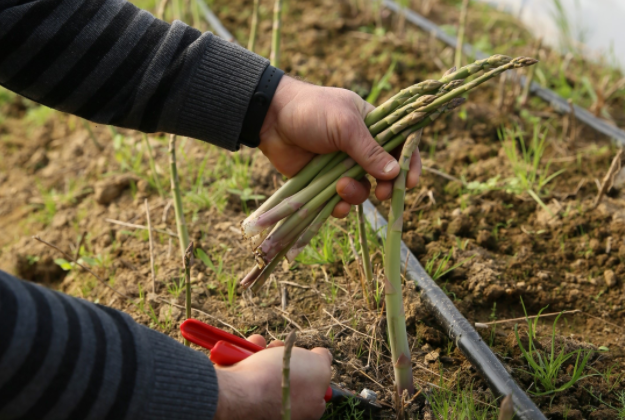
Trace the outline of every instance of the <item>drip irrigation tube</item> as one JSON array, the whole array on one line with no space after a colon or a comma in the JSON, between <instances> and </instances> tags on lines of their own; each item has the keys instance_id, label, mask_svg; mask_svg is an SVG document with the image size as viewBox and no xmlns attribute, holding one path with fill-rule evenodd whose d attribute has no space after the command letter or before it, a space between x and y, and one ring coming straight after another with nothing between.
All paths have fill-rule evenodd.
<instances>
[{"instance_id":1,"label":"drip irrigation tube","mask_svg":"<svg viewBox=\"0 0 625 420\"><path fill-rule=\"evenodd\" d=\"M441 327L445 329L450 337L485 379L492 391L498 396L512 395L515 412L521 420L546 420L546 418L510 375L502 364L483 341L477 332L463 316L448 297L430 277L402 240L401 247L401 261L407 261L406 277L415 282L421 293L421 297ZM383 216L379 214L371 202L367 200L363 206L365 217L374 230L381 236L385 236L387 223ZM206 5L203 0L197 0L207 20L217 34L221 37L235 42L232 35Z\"/></svg>"},{"instance_id":2,"label":"drip irrigation tube","mask_svg":"<svg viewBox=\"0 0 625 420\"><path fill-rule=\"evenodd\" d=\"M400 6L392 0L383 0L383 5L395 13L403 13L408 21L425 31L431 33L438 39L455 49L457 41L456 38L446 33L437 25L431 21L411 10ZM596 117L591 113L585 109L573 104L576 119L610 138L620 146L625 146L625 131L603 120ZM538 83L532 82L530 89L530 93L534 94L548 103L557 111L563 113L570 113L570 107L569 102L556 93L539 85ZM469 44L463 44L463 53L468 56L477 59L483 59L488 57L488 55ZM526 85L526 76L521 76L519 80L522 87Z\"/></svg>"},{"instance_id":3,"label":"drip irrigation tube","mask_svg":"<svg viewBox=\"0 0 625 420\"><path fill-rule=\"evenodd\" d=\"M238 43L235 38L223 25L220 20L212 11L207 5L204 0L196 0L205 18L216 34L222 38L223 38L238 45Z\"/></svg>"},{"instance_id":4,"label":"drip irrigation tube","mask_svg":"<svg viewBox=\"0 0 625 420\"><path fill-rule=\"evenodd\" d=\"M523 420L546 420L546 418L533 402L514 380L505 368L471 325L458 310L453 303L422 267L417 259L402 241L401 248L401 261L407 261L406 278L414 281L421 294L421 298L433 315L438 323L446 332L486 381L493 392L499 397L512 394L514 408L518 417ZM365 216L369 223L380 237L385 237L387 222L368 199L363 206Z\"/></svg>"}]
</instances>

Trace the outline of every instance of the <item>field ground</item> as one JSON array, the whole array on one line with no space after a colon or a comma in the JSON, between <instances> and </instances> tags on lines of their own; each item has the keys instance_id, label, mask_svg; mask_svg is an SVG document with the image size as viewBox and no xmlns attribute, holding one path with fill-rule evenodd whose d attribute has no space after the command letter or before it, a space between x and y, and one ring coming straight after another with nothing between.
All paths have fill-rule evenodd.
<instances>
[{"instance_id":1,"label":"field ground","mask_svg":"<svg viewBox=\"0 0 625 420\"><path fill-rule=\"evenodd\" d=\"M558 114L533 97L525 107L518 106L519 91L510 77L507 82L494 81L469 96L468 104L427 129L420 147L425 169L419 186L408 194L404 240L469 321L484 323L522 317L527 314L573 311L558 318L542 316L535 324L521 321L490 325L480 333L550 419L625 419L625 348L623 344L625 301L625 177L617 176L613 187L595 209L592 203L617 151L608 140ZM140 133L89 124L2 91L0 97L0 268L76 296L124 310L140 322L178 339L182 314L181 260L169 190L167 139L162 133L144 138ZM197 318L240 334L259 333L278 340L296 328L299 346L328 346L334 355L334 381L359 392L364 386L377 392L383 403L392 406L392 370L380 302L382 282L370 285L371 305L365 303L354 253L357 231L354 215L330 223L292 266L284 265L257 297L239 291L237 281L254 263L239 235L238 224L257 203L258 195L269 196L283 180L260 153L248 149L232 154L190 139L178 139L178 155L187 224L195 246L202 250L193 267L193 305ZM453 62L453 53L384 10L378 15L361 3L304 0L285 4L282 68L310 82L349 88L365 96L395 61L395 66L380 101L402 87L439 75ZM419 295L408 282L404 290L416 385L423 391L407 408L416 418L446 418L497 418L497 403L473 368L419 304ZM619 74L573 55L563 58L554 51L540 50L539 77L547 85L624 127L624 89L607 94ZM530 36L510 18L476 5L469 18L468 38L482 49L509 55L534 55ZM213 0L212 6L242 44L246 44L251 4L240 1ZM451 26L457 19L457 2L421 2L412 5L420 11L431 3L430 19ZM120 297L51 248L31 238L35 235L82 259L102 280L138 304ZM155 234L156 294L152 289L148 232L133 226L146 226L145 199L149 203ZM269 56L271 5L262 4L258 53ZM382 256L375 232L368 232L376 278L381 278ZM362 418L363 413L348 409L329 411L326 418ZM281 310L282 288L289 294L287 309ZM151 170L147 141L156 161ZM384 215L388 206L372 199ZM552 375L539 373L541 361ZM381 416L393 417L389 408Z\"/></svg>"}]
</instances>

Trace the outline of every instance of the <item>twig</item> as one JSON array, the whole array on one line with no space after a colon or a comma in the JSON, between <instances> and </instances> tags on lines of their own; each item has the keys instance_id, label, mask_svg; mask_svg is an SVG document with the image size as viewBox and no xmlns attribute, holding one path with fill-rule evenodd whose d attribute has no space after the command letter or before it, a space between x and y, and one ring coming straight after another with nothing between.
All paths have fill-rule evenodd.
<instances>
[{"instance_id":1,"label":"twig","mask_svg":"<svg viewBox=\"0 0 625 420\"><path fill-rule=\"evenodd\" d=\"M160 2L156 13L156 17L159 19L163 20L166 8L169 2L169 0L161 0L161 2Z\"/></svg>"},{"instance_id":2,"label":"twig","mask_svg":"<svg viewBox=\"0 0 625 420\"><path fill-rule=\"evenodd\" d=\"M330 313L324 308L323 311L324 312L331 317L331 319L344 328L348 329L354 332L355 333L368 338L372 337L359 331L345 324L337 319Z\"/></svg>"},{"instance_id":3,"label":"twig","mask_svg":"<svg viewBox=\"0 0 625 420\"><path fill-rule=\"evenodd\" d=\"M176 140L176 135L171 135L169 142L170 173L171 185L171 189L173 200L180 248L183 258L189 243L189 238L182 206L182 201L176 163L176 154L175 150Z\"/></svg>"},{"instance_id":4,"label":"twig","mask_svg":"<svg viewBox=\"0 0 625 420\"><path fill-rule=\"evenodd\" d=\"M304 330L302 327L286 315L285 314L283 310L277 309L280 311L280 315L287 321L294 326L301 332L305 331Z\"/></svg>"},{"instance_id":5,"label":"twig","mask_svg":"<svg viewBox=\"0 0 625 420\"><path fill-rule=\"evenodd\" d=\"M272 46L270 56L270 61L271 65L275 67L279 67L280 63L280 56L281 26L281 22L282 0L275 0L274 7L273 25L272 40Z\"/></svg>"},{"instance_id":6,"label":"twig","mask_svg":"<svg viewBox=\"0 0 625 420\"><path fill-rule=\"evenodd\" d=\"M499 415L498 420L512 420L514 416L514 410L512 398L511 394L505 396L501 402L500 411Z\"/></svg>"},{"instance_id":7,"label":"twig","mask_svg":"<svg viewBox=\"0 0 625 420\"><path fill-rule=\"evenodd\" d=\"M566 315L570 314L581 313L582 311L578 309L574 310L550 313L518 318L502 320L495 321L484 323L480 323L476 322L475 325L476 328L488 328L489 325L501 324L506 323L521 321L528 319L542 318L560 315Z\"/></svg>"},{"instance_id":8,"label":"twig","mask_svg":"<svg viewBox=\"0 0 625 420\"><path fill-rule=\"evenodd\" d=\"M152 148L149 142L148 136L144 133L143 138L145 142L151 171L152 171L152 176L158 193L161 198L164 198L165 196L164 192L160 183L156 169L156 166L153 154Z\"/></svg>"},{"instance_id":9,"label":"twig","mask_svg":"<svg viewBox=\"0 0 625 420\"><path fill-rule=\"evenodd\" d=\"M600 203L603 197L612 187L616 176L621 169L621 157L623 153L623 149L619 149L611 164L607 173L603 179L600 189L591 209L595 209Z\"/></svg>"},{"instance_id":10,"label":"twig","mask_svg":"<svg viewBox=\"0 0 625 420\"><path fill-rule=\"evenodd\" d=\"M529 96L530 90L533 80L535 73L536 66L531 66L527 72L527 76L525 84L520 101L520 106L526 106ZM531 56L538 57L540 50L542 46L542 42L543 38L539 37L536 41L534 52L535 53Z\"/></svg>"},{"instance_id":11,"label":"twig","mask_svg":"<svg viewBox=\"0 0 625 420\"><path fill-rule=\"evenodd\" d=\"M33 236L32 238L37 241L42 243L58 251L71 261L84 270L92 275L97 280L103 285L121 297L127 300L136 308L138 308L134 301L131 298L115 289L90 269L85 266L81 264L75 259L64 251L52 244L44 240L37 236Z\"/></svg>"},{"instance_id":12,"label":"twig","mask_svg":"<svg viewBox=\"0 0 625 420\"><path fill-rule=\"evenodd\" d=\"M254 0L253 9L252 20L251 24L250 35L247 48L249 51L254 52L256 41L258 25L259 17L259 0Z\"/></svg>"},{"instance_id":13,"label":"twig","mask_svg":"<svg viewBox=\"0 0 625 420\"><path fill-rule=\"evenodd\" d=\"M122 226L136 229L147 230L150 228L143 225L135 224L124 222L117 220L105 218L104 221L110 223ZM179 236L173 232L167 230L163 230L155 228L151 229L156 232L164 234L176 238Z\"/></svg>"},{"instance_id":14,"label":"twig","mask_svg":"<svg viewBox=\"0 0 625 420\"><path fill-rule=\"evenodd\" d=\"M145 199L144 204L145 204L146 216L148 226L149 240L150 264L151 269L152 285L152 292L156 294L156 277L155 272L154 249L154 245L152 231L150 213L149 204L147 199Z\"/></svg>"},{"instance_id":15,"label":"twig","mask_svg":"<svg viewBox=\"0 0 625 420\"><path fill-rule=\"evenodd\" d=\"M248 338L233 326L210 314L201 310L194 308L190 308L198 313L214 320L220 323L225 326L230 328L243 338ZM156 300L162 303L170 305L176 307L180 309L186 309L185 306L170 302L161 298L156 298Z\"/></svg>"},{"instance_id":16,"label":"twig","mask_svg":"<svg viewBox=\"0 0 625 420\"><path fill-rule=\"evenodd\" d=\"M193 262L193 242L191 241L185 251L183 259L183 264L185 275L186 304L186 319L191 319L191 275L190 277L191 270L191 266ZM190 347L190 343L185 338L185 345Z\"/></svg>"},{"instance_id":17,"label":"twig","mask_svg":"<svg viewBox=\"0 0 625 420\"><path fill-rule=\"evenodd\" d=\"M80 250L84 242L85 236L86 236L86 232L83 232L79 239L78 243L77 241L77 246L74 260L77 261L80 256Z\"/></svg>"},{"instance_id":18,"label":"twig","mask_svg":"<svg viewBox=\"0 0 625 420\"><path fill-rule=\"evenodd\" d=\"M282 420L291 420L291 409L290 386L290 362L292 350L296 339L296 332L292 331L286 338L284 347L283 366L282 389Z\"/></svg>"},{"instance_id":19,"label":"twig","mask_svg":"<svg viewBox=\"0 0 625 420\"><path fill-rule=\"evenodd\" d=\"M465 186L465 182L460 179L433 168L425 166L423 166L422 169L427 172L440 176L451 181L455 181L459 182Z\"/></svg>"},{"instance_id":20,"label":"twig","mask_svg":"<svg viewBox=\"0 0 625 420\"><path fill-rule=\"evenodd\" d=\"M288 296L287 287L284 285L282 285L281 290L281 306L283 311L285 311L287 306L288 306Z\"/></svg>"},{"instance_id":21,"label":"twig","mask_svg":"<svg viewBox=\"0 0 625 420\"><path fill-rule=\"evenodd\" d=\"M469 0L463 0L461 10L459 24L455 55L455 65L458 70L462 67L462 52L463 48L465 31L467 20Z\"/></svg>"}]
</instances>

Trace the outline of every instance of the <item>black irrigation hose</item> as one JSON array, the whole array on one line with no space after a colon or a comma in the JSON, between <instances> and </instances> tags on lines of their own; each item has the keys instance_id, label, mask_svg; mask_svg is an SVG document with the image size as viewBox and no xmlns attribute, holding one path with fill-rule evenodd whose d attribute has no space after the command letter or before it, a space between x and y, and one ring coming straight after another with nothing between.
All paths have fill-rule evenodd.
<instances>
[{"instance_id":1,"label":"black irrigation hose","mask_svg":"<svg viewBox=\"0 0 625 420\"><path fill-rule=\"evenodd\" d=\"M235 38L223 25L220 20L212 11L207 5L204 0L196 0L205 18L216 34L222 38L223 38L238 45L238 43Z\"/></svg>"},{"instance_id":2,"label":"black irrigation hose","mask_svg":"<svg viewBox=\"0 0 625 420\"><path fill-rule=\"evenodd\" d=\"M438 39L455 49L457 42L456 38L444 32L439 26L422 16L412 10L403 8L392 0L383 0L383 5L393 12L400 13L404 13L406 19L423 30L434 35ZM583 123L614 140L619 146L625 146L625 131L624 131L602 119L596 117L585 109L573 104L575 117ZM549 104L557 111L563 113L570 113L570 107L569 102L556 93L539 85L539 84L533 81L529 91L539 97ZM463 53L468 56L478 59L483 59L489 56L469 44L463 44ZM526 85L526 76L521 76L519 80L522 87Z\"/></svg>"},{"instance_id":3,"label":"black irrigation hose","mask_svg":"<svg viewBox=\"0 0 625 420\"><path fill-rule=\"evenodd\" d=\"M406 278L414 281L420 292L421 298L433 315L438 324L446 331L449 336L486 381L493 392L499 397L511 394L516 414L521 420L546 420L546 418L534 403L518 385L473 327L459 311L448 297L422 267L417 259L402 241L401 248L401 261L407 261ZM363 206L365 216L370 224L380 237L385 237L387 222L368 199Z\"/></svg>"},{"instance_id":4,"label":"black irrigation hose","mask_svg":"<svg viewBox=\"0 0 625 420\"><path fill-rule=\"evenodd\" d=\"M401 261L407 261L407 269L406 276L415 282L421 293L421 297L428 307L441 327L445 329L458 347L486 380L491 390L498 396L512 395L515 411L520 420L547 420L538 408L517 384L494 354L471 325L457 309L453 303L430 277L402 240L401 247ZM385 236L387 222L377 211L368 199L363 205L364 213L369 223L378 234ZM218 35L226 39L235 40L232 36L205 4L203 0L197 0L210 24Z\"/></svg>"}]
</instances>

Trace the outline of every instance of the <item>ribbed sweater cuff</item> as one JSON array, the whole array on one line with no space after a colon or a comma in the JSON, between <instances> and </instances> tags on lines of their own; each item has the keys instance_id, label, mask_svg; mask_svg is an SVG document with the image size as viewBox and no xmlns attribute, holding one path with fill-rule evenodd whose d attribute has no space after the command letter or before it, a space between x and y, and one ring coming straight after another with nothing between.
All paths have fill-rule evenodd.
<instances>
[{"instance_id":1,"label":"ribbed sweater cuff","mask_svg":"<svg viewBox=\"0 0 625 420\"><path fill-rule=\"evenodd\" d=\"M268 60L232 43L213 35L205 35L204 48L196 70L191 79L187 98L184 103L179 117L177 131L184 135L206 141L229 150L237 150L239 136L248 105L263 72L269 64Z\"/></svg>"},{"instance_id":2,"label":"ribbed sweater cuff","mask_svg":"<svg viewBox=\"0 0 625 420\"><path fill-rule=\"evenodd\" d=\"M149 419L186 420L205 420L213 418L217 407L218 393L218 385L215 370L207 356L199 352L186 347L166 336L157 332L148 330L149 351L153 352L153 360L154 374L152 391L143 418Z\"/></svg>"}]
</instances>

